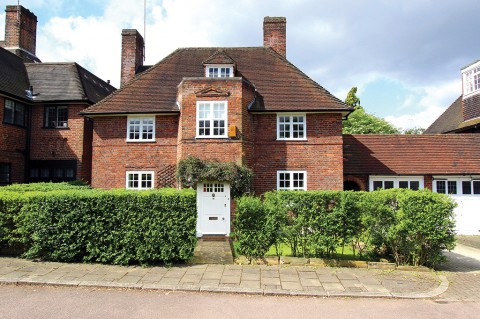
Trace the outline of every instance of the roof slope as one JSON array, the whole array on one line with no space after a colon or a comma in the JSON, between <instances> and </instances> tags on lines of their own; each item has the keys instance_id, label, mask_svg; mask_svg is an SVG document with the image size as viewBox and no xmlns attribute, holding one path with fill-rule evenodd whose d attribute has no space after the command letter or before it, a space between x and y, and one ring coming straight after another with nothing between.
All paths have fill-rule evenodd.
<instances>
[{"instance_id":1,"label":"roof slope","mask_svg":"<svg viewBox=\"0 0 480 319\"><path fill-rule=\"evenodd\" d=\"M444 133L456 130L458 128L459 128L464 119L463 120L462 101L462 96L459 96L453 103L425 130L424 134L431 134Z\"/></svg>"},{"instance_id":2,"label":"roof slope","mask_svg":"<svg viewBox=\"0 0 480 319\"><path fill-rule=\"evenodd\" d=\"M23 100L27 100L25 92L29 87L30 85L27 73L22 59L7 50L0 48L0 93L16 97Z\"/></svg>"},{"instance_id":3,"label":"roof slope","mask_svg":"<svg viewBox=\"0 0 480 319\"><path fill-rule=\"evenodd\" d=\"M76 63L27 63L25 65L35 94L39 93L35 98L35 102L73 101L83 101L95 103L113 92L115 88L97 77Z\"/></svg>"},{"instance_id":4,"label":"roof slope","mask_svg":"<svg viewBox=\"0 0 480 319\"><path fill-rule=\"evenodd\" d=\"M251 111L337 111L350 112L351 108L335 97L270 48L256 47L253 48L191 48L179 49L128 83L124 87L96 105L90 107L81 113L86 114L139 113L172 112L178 112L179 108L176 104L177 87L184 77L204 77L204 69L203 62L210 58L216 51L222 51L237 63L237 74L255 85L261 103L257 103Z\"/></svg>"},{"instance_id":5,"label":"roof slope","mask_svg":"<svg viewBox=\"0 0 480 319\"><path fill-rule=\"evenodd\" d=\"M445 135L344 135L344 174L366 174L370 175L381 174L422 175L433 174L480 174L480 134L447 134Z\"/></svg>"}]
</instances>

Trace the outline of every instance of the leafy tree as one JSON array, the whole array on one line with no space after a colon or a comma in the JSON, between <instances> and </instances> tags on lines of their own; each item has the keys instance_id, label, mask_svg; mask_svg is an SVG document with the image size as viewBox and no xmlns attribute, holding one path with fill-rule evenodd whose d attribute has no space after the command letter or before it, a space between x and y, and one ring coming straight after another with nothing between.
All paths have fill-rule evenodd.
<instances>
[{"instance_id":1,"label":"leafy tree","mask_svg":"<svg viewBox=\"0 0 480 319\"><path fill-rule=\"evenodd\" d=\"M396 134L400 133L399 129L394 126L390 123L383 119L367 113L360 104L360 99L356 95L357 89L356 87L352 87L347 96L345 103L348 105L353 106L355 110L349 115L348 119L343 122L343 134Z\"/></svg>"},{"instance_id":2,"label":"leafy tree","mask_svg":"<svg viewBox=\"0 0 480 319\"><path fill-rule=\"evenodd\" d=\"M412 127L414 128L406 129L404 132L404 134L423 134L426 129L424 128L416 127Z\"/></svg>"}]
</instances>

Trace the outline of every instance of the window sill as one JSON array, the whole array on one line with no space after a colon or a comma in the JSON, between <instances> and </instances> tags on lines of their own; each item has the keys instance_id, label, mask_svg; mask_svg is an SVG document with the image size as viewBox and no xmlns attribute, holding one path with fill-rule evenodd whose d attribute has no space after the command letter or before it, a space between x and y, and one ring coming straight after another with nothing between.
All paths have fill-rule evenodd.
<instances>
[{"instance_id":1,"label":"window sill","mask_svg":"<svg viewBox=\"0 0 480 319\"><path fill-rule=\"evenodd\" d=\"M278 138L275 140L280 141L308 141L308 139L306 138L290 139L286 139Z\"/></svg>"},{"instance_id":2,"label":"window sill","mask_svg":"<svg viewBox=\"0 0 480 319\"><path fill-rule=\"evenodd\" d=\"M68 130L71 128L69 127L43 127L43 129L54 130L54 129L59 130Z\"/></svg>"},{"instance_id":3,"label":"window sill","mask_svg":"<svg viewBox=\"0 0 480 319\"><path fill-rule=\"evenodd\" d=\"M128 140L127 138L126 142L129 143L156 143L156 140Z\"/></svg>"},{"instance_id":4,"label":"window sill","mask_svg":"<svg viewBox=\"0 0 480 319\"><path fill-rule=\"evenodd\" d=\"M14 126L19 128L23 128L25 129L27 128L26 125L20 125L12 123L4 122L1 123L4 124Z\"/></svg>"},{"instance_id":5,"label":"window sill","mask_svg":"<svg viewBox=\"0 0 480 319\"><path fill-rule=\"evenodd\" d=\"M194 138L199 139L227 139L230 137L226 136L197 136Z\"/></svg>"}]
</instances>

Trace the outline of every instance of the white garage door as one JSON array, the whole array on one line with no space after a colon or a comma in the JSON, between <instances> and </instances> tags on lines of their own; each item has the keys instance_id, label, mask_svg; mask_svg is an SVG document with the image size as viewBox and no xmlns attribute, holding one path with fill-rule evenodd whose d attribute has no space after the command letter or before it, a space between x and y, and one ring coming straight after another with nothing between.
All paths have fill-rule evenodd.
<instances>
[{"instance_id":1,"label":"white garage door","mask_svg":"<svg viewBox=\"0 0 480 319\"><path fill-rule=\"evenodd\" d=\"M433 190L434 192L450 194L453 199L457 202L457 207L455 208L456 228L457 234L466 235L480 235L480 180L476 177L465 177L437 176L434 177Z\"/></svg>"}]
</instances>

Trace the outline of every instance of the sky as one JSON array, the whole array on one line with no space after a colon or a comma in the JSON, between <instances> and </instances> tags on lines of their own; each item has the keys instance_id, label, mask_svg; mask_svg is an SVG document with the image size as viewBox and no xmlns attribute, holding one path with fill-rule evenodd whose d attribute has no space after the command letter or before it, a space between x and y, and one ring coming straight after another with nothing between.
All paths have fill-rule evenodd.
<instances>
[{"instance_id":1,"label":"sky","mask_svg":"<svg viewBox=\"0 0 480 319\"><path fill-rule=\"evenodd\" d=\"M478 15L480 4L478 0L239 0L146 0L146 17L144 13L144 0L20 0L20 4L36 14L38 19L37 36L37 56L44 62L74 61L118 87L120 74L121 29L137 29L146 39L146 65L154 64L179 47L235 47L263 45L263 17L268 16L282 16L287 18L287 59L314 80L343 101L351 87L358 87L357 95L366 111L388 120L399 128L427 127L462 93L460 69L480 59L480 43L478 35ZM4 38L5 12L0 9L0 40ZM1 7L18 4L16 0L0 0Z\"/></svg>"}]
</instances>

